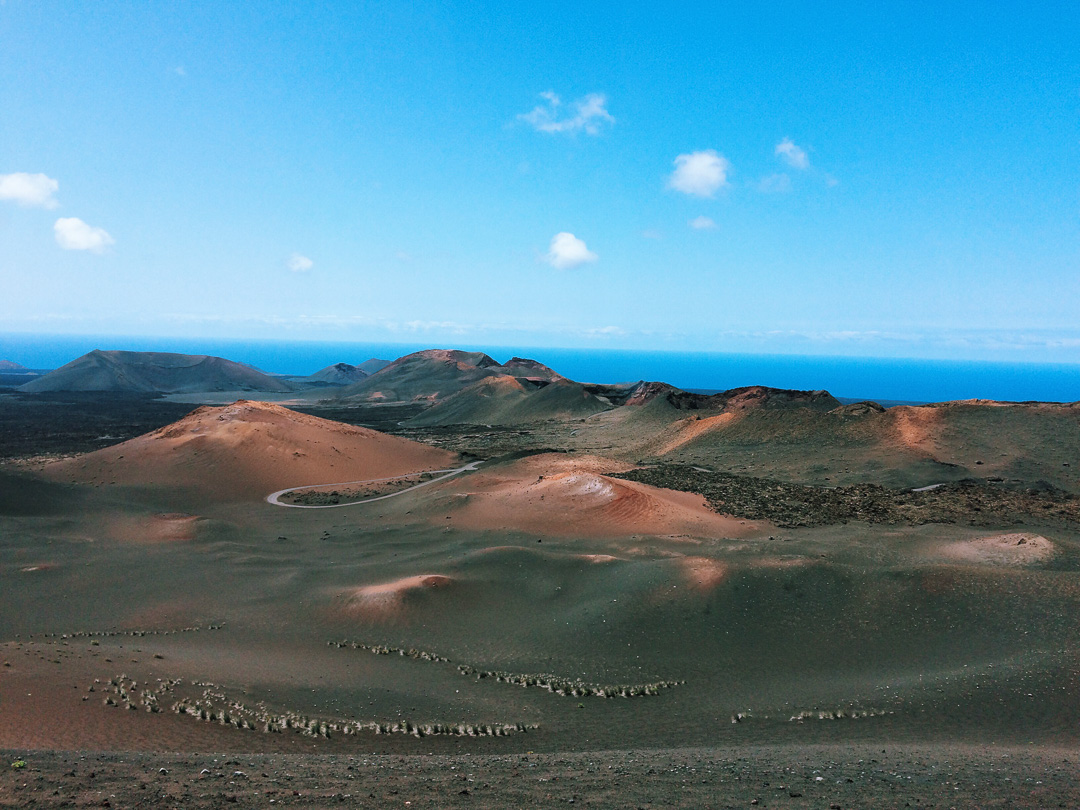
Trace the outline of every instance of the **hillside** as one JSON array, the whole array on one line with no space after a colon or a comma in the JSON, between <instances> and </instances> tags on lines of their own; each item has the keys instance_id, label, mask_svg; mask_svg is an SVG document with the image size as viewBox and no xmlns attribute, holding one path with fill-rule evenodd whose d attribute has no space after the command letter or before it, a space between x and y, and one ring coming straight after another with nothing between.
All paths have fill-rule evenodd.
<instances>
[{"instance_id":1,"label":"hillside","mask_svg":"<svg viewBox=\"0 0 1080 810\"><path fill-rule=\"evenodd\" d=\"M503 365L504 372L511 376L532 380L539 380L555 382L567 379L547 366L534 360L514 356Z\"/></svg>"},{"instance_id":2,"label":"hillside","mask_svg":"<svg viewBox=\"0 0 1080 810\"><path fill-rule=\"evenodd\" d=\"M200 407L179 421L129 441L46 467L45 474L52 479L83 483L176 488L198 493L210 500L260 499L272 491L291 486L376 479L447 467L456 461L454 454L364 428L347 425L299 413L273 404L242 400L225 407Z\"/></svg>"},{"instance_id":3,"label":"hillside","mask_svg":"<svg viewBox=\"0 0 1080 810\"><path fill-rule=\"evenodd\" d=\"M410 427L464 424L491 425L518 425L536 421L555 419L584 418L609 409L611 405L585 390L584 386L560 378L556 381L538 388L509 375L482 379L442 400L404 423Z\"/></svg>"},{"instance_id":4,"label":"hillside","mask_svg":"<svg viewBox=\"0 0 1080 810\"><path fill-rule=\"evenodd\" d=\"M620 407L589 420L581 426L577 440L582 449L613 445L621 457L694 465L745 475L761 475L787 481L826 486L873 482L896 487L919 487L972 477L1046 483L1072 492L1080 491L1076 458L1080 458L1080 406L1075 404L964 402L884 408L872 402L830 407L829 395L778 391L763 397L760 390L743 389L706 398L670 391L638 407Z\"/></svg>"},{"instance_id":5,"label":"hillside","mask_svg":"<svg viewBox=\"0 0 1080 810\"><path fill-rule=\"evenodd\" d=\"M516 363L510 367L503 366L485 353L451 350L425 350L399 358L368 378L337 392L336 398L357 401L382 402L440 401L482 379L499 376L551 378L558 375L540 364L515 358Z\"/></svg>"},{"instance_id":6,"label":"hillside","mask_svg":"<svg viewBox=\"0 0 1080 810\"><path fill-rule=\"evenodd\" d=\"M375 374L393 362L376 358L371 358L355 366L361 371L368 375Z\"/></svg>"},{"instance_id":7,"label":"hillside","mask_svg":"<svg viewBox=\"0 0 1080 810\"><path fill-rule=\"evenodd\" d=\"M336 363L306 377L294 378L291 382L298 383L310 383L346 386L367 378L370 374L359 367L345 363Z\"/></svg>"},{"instance_id":8,"label":"hillside","mask_svg":"<svg viewBox=\"0 0 1080 810\"><path fill-rule=\"evenodd\" d=\"M291 384L308 385L320 385L347 386L361 381L390 365L390 361L371 358L357 365L341 362L330 365L308 376L290 378Z\"/></svg>"},{"instance_id":9,"label":"hillside","mask_svg":"<svg viewBox=\"0 0 1080 810\"><path fill-rule=\"evenodd\" d=\"M220 357L156 352L106 351L95 350L22 386L20 390L30 393L65 391L101 391L169 394L223 391L249 391L286 392L293 390L286 383L252 368Z\"/></svg>"}]
</instances>

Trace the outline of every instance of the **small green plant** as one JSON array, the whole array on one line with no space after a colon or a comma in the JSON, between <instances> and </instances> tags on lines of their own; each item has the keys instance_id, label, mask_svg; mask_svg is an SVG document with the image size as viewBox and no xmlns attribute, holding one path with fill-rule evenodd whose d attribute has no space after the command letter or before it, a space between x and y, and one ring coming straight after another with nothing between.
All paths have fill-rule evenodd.
<instances>
[{"instance_id":1,"label":"small green plant","mask_svg":"<svg viewBox=\"0 0 1080 810\"><path fill-rule=\"evenodd\" d=\"M12 762L11 767L14 769L21 769L25 768L27 764L25 761L20 759Z\"/></svg>"}]
</instances>

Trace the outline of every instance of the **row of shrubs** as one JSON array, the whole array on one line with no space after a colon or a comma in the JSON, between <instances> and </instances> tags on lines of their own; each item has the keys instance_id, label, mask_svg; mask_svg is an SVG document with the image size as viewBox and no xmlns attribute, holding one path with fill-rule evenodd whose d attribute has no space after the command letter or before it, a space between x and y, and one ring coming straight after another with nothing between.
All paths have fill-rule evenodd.
<instances>
[{"instance_id":1,"label":"row of shrubs","mask_svg":"<svg viewBox=\"0 0 1080 810\"><path fill-rule=\"evenodd\" d=\"M670 681L664 680L641 684L600 685L587 683L579 679L570 679L548 674L522 674L499 671L482 670L466 665L456 665L459 673L466 676L474 676L479 680L491 678L499 682L515 684L527 688L531 687L540 688L561 696L610 698L625 697L655 696L661 691L680 685L685 681ZM344 649L364 650L380 655L396 654L414 659L440 663L450 663L449 659L438 654L413 648L400 648L382 645L369 645L359 641L327 641L328 646Z\"/></svg>"},{"instance_id":2,"label":"row of shrubs","mask_svg":"<svg viewBox=\"0 0 1080 810\"><path fill-rule=\"evenodd\" d=\"M180 679L158 679L156 685L151 688L143 688L140 692L138 682L124 673L103 683L98 678L88 687L88 694L100 691L105 693L103 703L110 706L123 706L129 710L137 710L140 706L147 712L160 713L160 697L172 691L175 686L181 683ZM83 697L83 701L88 700L88 695Z\"/></svg>"},{"instance_id":3,"label":"row of shrubs","mask_svg":"<svg viewBox=\"0 0 1080 810\"><path fill-rule=\"evenodd\" d=\"M200 698L182 698L173 702L170 708L174 713L192 717L200 721L267 733L295 732L312 737L329 738L337 733L348 736L368 732L379 734L407 734L417 737L442 735L446 736L495 737L530 731L539 728L534 724L415 723L411 721L379 722L344 721L310 717L298 712L273 713L262 703L253 708L230 698L215 684L208 682L194 682L190 685L203 688ZM161 699L183 684L181 679L159 679L154 687L140 689L137 681L124 673L103 683L99 678L89 686L88 693L104 692L103 704L110 706L122 706L130 710L142 709L153 714L161 712Z\"/></svg>"},{"instance_id":4,"label":"row of shrubs","mask_svg":"<svg viewBox=\"0 0 1080 810\"><path fill-rule=\"evenodd\" d=\"M338 734L348 736L368 732L379 734L409 734L418 738L436 735L482 737L506 736L537 729L539 725L518 723L513 724L417 723L410 721L383 722L331 721L294 712L276 714L248 709L235 702L230 703L231 710L200 701L180 700L171 707L176 713L190 715L202 721L234 726L239 729L261 730L265 733L277 733L292 732L311 737L329 738ZM247 718L241 712L251 713Z\"/></svg>"},{"instance_id":5,"label":"row of shrubs","mask_svg":"<svg viewBox=\"0 0 1080 810\"><path fill-rule=\"evenodd\" d=\"M889 710L873 709L858 710L854 709L839 709L837 710L814 710L802 711L790 717L788 722L803 722L807 720L828 720L857 719L890 715L895 713Z\"/></svg>"},{"instance_id":6,"label":"row of shrubs","mask_svg":"<svg viewBox=\"0 0 1080 810\"><path fill-rule=\"evenodd\" d=\"M562 696L611 698L616 697L656 696L662 690L666 690L685 683L684 681L658 681L642 684L604 685L589 684L579 679L568 679L548 674L520 674L498 671L486 671L463 665L458 665L458 671L464 676L474 676L479 680L491 678L499 682L510 683L527 688L531 687L540 688Z\"/></svg>"},{"instance_id":7,"label":"row of shrubs","mask_svg":"<svg viewBox=\"0 0 1080 810\"><path fill-rule=\"evenodd\" d=\"M221 630L224 626L224 622L201 626L194 626L175 629L157 630L126 630L104 631L79 631L68 633L45 633L28 635L26 639L59 639L64 640L82 638L98 638L128 636L133 637L156 636L172 635L182 633Z\"/></svg>"},{"instance_id":8,"label":"row of shrubs","mask_svg":"<svg viewBox=\"0 0 1080 810\"><path fill-rule=\"evenodd\" d=\"M412 648L406 649L380 645L368 645L353 641L329 641L328 646L340 648L348 648L367 651L377 655L390 655L395 654L420 660L442 663L449 663L449 659L437 654Z\"/></svg>"}]
</instances>

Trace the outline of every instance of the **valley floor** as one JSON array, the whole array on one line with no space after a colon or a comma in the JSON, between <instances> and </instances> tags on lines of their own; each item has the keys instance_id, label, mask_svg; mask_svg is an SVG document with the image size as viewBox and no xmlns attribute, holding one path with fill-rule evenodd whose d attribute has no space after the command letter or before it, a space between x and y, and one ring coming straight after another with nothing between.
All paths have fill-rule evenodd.
<instances>
[{"instance_id":1,"label":"valley floor","mask_svg":"<svg viewBox=\"0 0 1080 810\"><path fill-rule=\"evenodd\" d=\"M201 413L197 425L88 456L93 477L71 462L49 468L0 442L0 457L23 460L0 473L0 806L272 806L529 807L1080 807L1080 533L1074 472L1050 438L1033 465L971 481L969 468L919 463L865 484L876 472L825 446L821 471L805 474L805 448L767 445L776 459L714 447L668 462L611 449L618 435L609 418L491 430L478 427L408 432L427 447L264 406ZM431 462L384 473L407 482L483 457L480 466L384 500L337 509L287 509L264 502L269 491L309 480L254 456L227 476L208 462L214 440L230 463L242 458L236 447L275 448L287 465L324 457L332 468L388 442ZM46 456L68 456L166 417L130 403L114 411L91 399L67 413L71 432L41 445ZM11 400L0 412L49 432L55 402ZM393 429L397 411L386 407L354 412L357 421ZM160 482L164 472L182 472L203 489ZM189 433L206 442L192 450L179 443Z\"/></svg>"}]
</instances>

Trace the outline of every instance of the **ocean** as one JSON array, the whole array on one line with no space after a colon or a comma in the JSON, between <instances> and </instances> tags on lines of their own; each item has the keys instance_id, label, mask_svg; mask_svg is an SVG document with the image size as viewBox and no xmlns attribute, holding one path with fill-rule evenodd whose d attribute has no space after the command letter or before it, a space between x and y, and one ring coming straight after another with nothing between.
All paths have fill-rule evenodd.
<instances>
[{"instance_id":1,"label":"ocean","mask_svg":"<svg viewBox=\"0 0 1080 810\"><path fill-rule=\"evenodd\" d=\"M584 382L628 382L642 379L663 381L687 390L721 390L748 385L814 390L823 389L842 399L870 399L883 402L930 402L973 398L1021 401L1030 400L1068 402L1080 400L1080 364L998 362L823 356L736 354L720 353L455 345L451 348L485 351L501 362L515 355L536 359L570 378ZM418 344L252 340L201 338L60 335L0 333L0 360L11 360L33 369L56 368L95 348L219 355L273 373L306 375L337 362L359 363L373 356L388 360L431 346Z\"/></svg>"}]
</instances>

